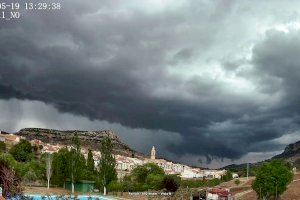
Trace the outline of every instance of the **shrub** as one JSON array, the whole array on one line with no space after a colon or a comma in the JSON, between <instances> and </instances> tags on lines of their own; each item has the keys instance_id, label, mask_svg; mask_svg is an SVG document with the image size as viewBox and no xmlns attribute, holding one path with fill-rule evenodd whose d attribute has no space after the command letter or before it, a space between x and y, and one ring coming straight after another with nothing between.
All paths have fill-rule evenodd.
<instances>
[{"instance_id":1,"label":"shrub","mask_svg":"<svg viewBox=\"0 0 300 200\"><path fill-rule=\"evenodd\" d=\"M164 188L168 191L173 192L177 191L177 190L180 186L180 177L179 177L175 175L166 175L163 180L162 184L163 188Z\"/></svg>"},{"instance_id":2,"label":"shrub","mask_svg":"<svg viewBox=\"0 0 300 200\"><path fill-rule=\"evenodd\" d=\"M9 160L10 159L7 159L3 156L1 156L0 159L0 185L2 186L3 190L3 196L6 197L18 195L20 195L22 191L21 185L21 181L18 175L12 169L11 163L10 165Z\"/></svg>"},{"instance_id":3,"label":"shrub","mask_svg":"<svg viewBox=\"0 0 300 200\"><path fill-rule=\"evenodd\" d=\"M132 180L131 182L131 177L129 176L125 176L123 179L122 183L123 185L123 191L128 192L132 192L134 190L134 186Z\"/></svg>"},{"instance_id":4,"label":"shrub","mask_svg":"<svg viewBox=\"0 0 300 200\"><path fill-rule=\"evenodd\" d=\"M241 184L240 183L240 180L238 179L237 179L233 182L237 185Z\"/></svg>"},{"instance_id":5,"label":"shrub","mask_svg":"<svg viewBox=\"0 0 300 200\"><path fill-rule=\"evenodd\" d=\"M149 163L144 165L136 167L132 172L131 175L135 181L139 182L140 183L145 183L146 179L149 174L158 175L165 175L165 174L162 168L157 165L153 163Z\"/></svg>"},{"instance_id":6,"label":"shrub","mask_svg":"<svg viewBox=\"0 0 300 200\"><path fill-rule=\"evenodd\" d=\"M0 141L0 152L5 152L6 148L6 144L2 141Z\"/></svg>"},{"instance_id":7,"label":"shrub","mask_svg":"<svg viewBox=\"0 0 300 200\"><path fill-rule=\"evenodd\" d=\"M123 184L120 182L116 180L111 181L108 185L108 187L107 185L109 191L120 192L124 190Z\"/></svg>"},{"instance_id":8,"label":"shrub","mask_svg":"<svg viewBox=\"0 0 300 200\"><path fill-rule=\"evenodd\" d=\"M31 170L27 171L23 178L25 182L26 182L31 186L33 182L35 182L37 179L36 173L32 170L30 169Z\"/></svg>"},{"instance_id":9,"label":"shrub","mask_svg":"<svg viewBox=\"0 0 300 200\"><path fill-rule=\"evenodd\" d=\"M232 172L231 171L227 171L226 174L221 177L221 180L226 182L232 180L233 179L232 176Z\"/></svg>"},{"instance_id":10,"label":"shrub","mask_svg":"<svg viewBox=\"0 0 300 200\"><path fill-rule=\"evenodd\" d=\"M20 142L12 147L9 152L17 161L21 162L25 162L30 161L33 157L33 153L31 143L26 140L21 140Z\"/></svg>"},{"instance_id":11,"label":"shrub","mask_svg":"<svg viewBox=\"0 0 300 200\"><path fill-rule=\"evenodd\" d=\"M145 182L146 184L147 189L154 190L159 190L164 188L163 185L164 175L160 174L149 174L147 177Z\"/></svg>"}]
</instances>

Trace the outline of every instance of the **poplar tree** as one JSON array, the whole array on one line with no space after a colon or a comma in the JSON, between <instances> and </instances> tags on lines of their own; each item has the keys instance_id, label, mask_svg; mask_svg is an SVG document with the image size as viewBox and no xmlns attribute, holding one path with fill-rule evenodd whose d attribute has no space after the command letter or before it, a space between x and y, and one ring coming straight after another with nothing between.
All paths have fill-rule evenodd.
<instances>
[{"instance_id":1,"label":"poplar tree","mask_svg":"<svg viewBox=\"0 0 300 200\"><path fill-rule=\"evenodd\" d=\"M53 160L52 164L53 172L51 182L53 182L53 183L61 186L64 185L66 180L69 176L69 166L68 168L69 160L69 152L67 148L63 148L58 151L58 152L53 154Z\"/></svg>"},{"instance_id":2,"label":"poplar tree","mask_svg":"<svg viewBox=\"0 0 300 200\"><path fill-rule=\"evenodd\" d=\"M71 180L72 188L72 193L74 193L74 184L78 181L79 181L82 175L83 171L85 167L85 159L83 155L82 153L81 155L81 144L79 139L77 135L74 136L72 140L73 144L71 149L69 153L69 163L68 165L70 174L69 175Z\"/></svg>"},{"instance_id":3,"label":"poplar tree","mask_svg":"<svg viewBox=\"0 0 300 200\"><path fill-rule=\"evenodd\" d=\"M47 154L46 163L46 169L47 185L48 190L50 186L50 181L52 174L52 156L51 154Z\"/></svg>"},{"instance_id":4,"label":"poplar tree","mask_svg":"<svg viewBox=\"0 0 300 200\"><path fill-rule=\"evenodd\" d=\"M104 191L104 194L106 194L106 188L109 183L114 180L117 180L117 173L115 168L116 164L116 161L112 153L113 149L113 144L110 138L108 137L106 137L101 140L100 150L101 154L101 159L99 163L99 178L100 184L101 184Z\"/></svg>"},{"instance_id":5,"label":"poplar tree","mask_svg":"<svg viewBox=\"0 0 300 200\"><path fill-rule=\"evenodd\" d=\"M89 149L88 153L87 162L87 169L89 172L90 173L94 173L95 168L94 163L93 155L91 150Z\"/></svg>"}]
</instances>

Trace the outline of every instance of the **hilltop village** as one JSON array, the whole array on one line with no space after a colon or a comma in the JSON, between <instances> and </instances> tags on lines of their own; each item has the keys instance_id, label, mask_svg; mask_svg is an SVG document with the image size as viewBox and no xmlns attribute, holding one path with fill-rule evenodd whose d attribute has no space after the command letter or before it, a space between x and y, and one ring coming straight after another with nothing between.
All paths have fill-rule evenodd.
<instances>
[{"instance_id":1,"label":"hilltop village","mask_svg":"<svg viewBox=\"0 0 300 200\"><path fill-rule=\"evenodd\" d=\"M161 167L165 172L165 173L170 175L175 174L179 176L183 179L215 179L213 178L221 179L222 176L226 174L226 170L209 170L192 167L183 164L171 162L164 159L160 159L156 158L156 150L154 146L153 146L150 152L150 157L133 157L122 155L116 154L114 155L116 162L116 169L119 179L121 179L126 175L130 174L135 167L149 163L154 163ZM51 154L57 152L61 149L66 147L70 150L71 146L64 144L59 144L47 143L37 139L33 139L29 141L36 151L40 154L49 153ZM5 142L8 147L12 146L20 142L21 139L26 139L25 137L7 133L3 132L0 132L0 141ZM101 161L101 155L100 151L92 150L95 166L97 169L100 159ZM82 148L81 152L87 159L89 149L87 148Z\"/></svg>"}]
</instances>

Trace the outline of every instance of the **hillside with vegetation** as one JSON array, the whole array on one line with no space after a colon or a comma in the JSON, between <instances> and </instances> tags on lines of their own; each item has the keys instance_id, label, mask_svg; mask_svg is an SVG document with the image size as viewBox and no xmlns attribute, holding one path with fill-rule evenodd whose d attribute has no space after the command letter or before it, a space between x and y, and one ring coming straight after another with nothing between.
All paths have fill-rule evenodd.
<instances>
[{"instance_id":1,"label":"hillside with vegetation","mask_svg":"<svg viewBox=\"0 0 300 200\"><path fill-rule=\"evenodd\" d=\"M299 170L300 168L300 141L297 141L297 142L287 145L282 153L273 157L270 159L260 162L253 163L249 163L249 167L255 171L255 169L256 169L266 162L274 160L282 160L288 163L292 166ZM223 169L234 171L239 173L245 175L247 166L246 162L242 164L236 164L228 165L222 168ZM254 175L252 170L250 175Z\"/></svg>"},{"instance_id":2,"label":"hillside with vegetation","mask_svg":"<svg viewBox=\"0 0 300 200\"><path fill-rule=\"evenodd\" d=\"M35 140L33 139L39 140L45 143L54 144L70 145L72 141L72 138L76 135L80 140L82 144L83 148L94 150L97 150L103 138L108 137L110 138L114 146L113 153L130 157L144 158L143 154L136 151L131 148L127 145L123 143L117 135L117 134L110 130L92 131L68 130L40 129L42 128L25 128L14 134L21 136L29 140Z\"/></svg>"},{"instance_id":3,"label":"hillside with vegetation","mask_svg":"<svg viewBox=\"0 0 300 200\"><path fill-rule=\"evenodd\" d=\"M24 188L27 193L34 193L34 191L40 191L42 187L46 191L60 190L76 192L75 185L83 182L88 183L94 186L89 192L105 193L105 191L111 194L126 193L127 195L133 192L158 191L164 193L175 195L181 194L182 189L187 188L201 188L212 187L229 180L233 178L230 172L220 179L198 179L186 180L182 179L177 175L169 175L164 172L163 168L154 163L148 163L136 167L124 177L118 179L116 168L116 160L112 153L116 143L114 138L106 136L102 138L96 150L100 151L101 155L100 161L96 163L93 157L91 148L86 156L81 152L84 142L88 141L79 134L68 138L69 145L60 149L56 152L51 154L38 151L27 139L21 139L18 143L7 146L4 142L0 142L3 146L0 150L0 173L6 169L5 176L1 174L0 185L6 184L7 182L12 183L14 187L10 186L6 187L5 196L15 195L21 193ZM31 139L30 137L37 134L46 142L52 142L57 140L61 135L51 138L54 134L52 133L48 135L44 132L41 134L36 132L31 135L30 131L25 134L18 134ZM14 175L13 179L9 179L6 175ZM18 190L11 191L15 186Z\"/></svg>"},{"instance_id":4,"label":"hillside with vegetation","mask_svg":"<svg viewBox=\"0 0 300 200\"><path fill-rule=\"evenodd\" d=\"M52 187L66 188L67 183L71 184L71 190L74 194L74 185L83 180L91 182L95 184L95 188L102 190L107 187L112 181L117 180L117 174L115 168L115 160L112 153L113 145L111 138L107 137L104 137L98 147L102 156L101 162L96 166L90 149L87 158L81 153L81 141L76 135L70 139L71 144L68 148L66 147L61 149L57 152L52 154L45 153L40 155L35 150L29 141L22 139L10 148L5 147L4 150L0 150L0 185L4 187L4 195L7 197L21 194L25 186L35 186L47 188Z\"/></svg>"},{"instance_id":5,"label":"hillside with vegetation","mask_svg":"<svg viewBox=\"0 0 300 200\"><path fill-rule=\"evenodd\" d=\"M272 159L281 159L285 160L290 163L294 166L299 169L300 167L300 141L293 143L286 146L285 150L280 154L273 157Z\"/></svg>"}]
</instances>

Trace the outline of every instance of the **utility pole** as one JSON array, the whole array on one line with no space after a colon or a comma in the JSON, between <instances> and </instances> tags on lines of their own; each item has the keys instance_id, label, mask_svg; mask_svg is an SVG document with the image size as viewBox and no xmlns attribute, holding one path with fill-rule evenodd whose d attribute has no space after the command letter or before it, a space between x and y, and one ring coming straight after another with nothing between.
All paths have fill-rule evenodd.
<instances>
[{"instance_id":1,"label":"utility pole","mask_svg":"<svg viewBox=\"0 0 300 200\"><path fill-rule=\"evenodd\" d=\"M247 163L247 181L249 177L249 163Z\"/></svg>"}]
</instances>

